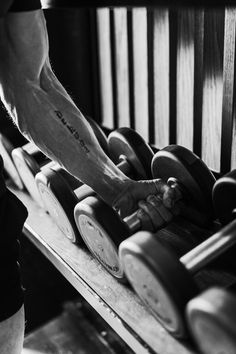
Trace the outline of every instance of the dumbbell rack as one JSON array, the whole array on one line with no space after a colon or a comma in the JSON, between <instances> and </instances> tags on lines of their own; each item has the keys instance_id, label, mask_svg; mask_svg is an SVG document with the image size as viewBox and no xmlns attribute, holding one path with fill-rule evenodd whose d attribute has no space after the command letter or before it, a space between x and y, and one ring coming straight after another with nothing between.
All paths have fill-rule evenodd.
<instances>
[{"instance_id":1,"label":"dumbbell rack","mask_svg":"<svg viewBox=\"0 0 236 354\"><path fill-rule=\"evenodd\" d=\"M24 233L29 240L40 250L71 284L86 300L97 312L130 347L136 353L145 354L149 353L182 354L195 354L198 352L190 346L189 343L182 343L175 339L167 333L141 303L138 298L130 288L121 284L108 273L98 263L85 248L81 248L73 244L65 237L46 212L36 204L30 196L23 191L16 190L10 188L26 206L28 210L29 215L24 226Z\"/></svg>"}]
</instances>

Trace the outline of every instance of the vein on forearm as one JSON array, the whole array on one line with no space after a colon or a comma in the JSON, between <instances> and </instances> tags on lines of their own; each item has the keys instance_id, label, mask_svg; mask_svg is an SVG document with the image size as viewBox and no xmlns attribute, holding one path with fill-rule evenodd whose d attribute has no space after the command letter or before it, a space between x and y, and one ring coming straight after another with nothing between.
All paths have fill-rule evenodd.
<instances>
[{"instance_id":1,"label":"vein on forearm","mask_svg":"<svg viewBox=\"0 0 236 354\"><path fill-rule=\"evenodd\" d=\"M60 83L51 75L48 80L46 77L41 78L40 84L29 81L22 84L24 90L23 94L15 93L15 120L21 130L28 138L36 143L42 151L52 159L57 161L68 171L87 184L88 184L109 201L115 198L122 188L123 181L127 179L106 156L98 144L91 128L80 111L75 105Z\"/></svg>"}]
</instances>

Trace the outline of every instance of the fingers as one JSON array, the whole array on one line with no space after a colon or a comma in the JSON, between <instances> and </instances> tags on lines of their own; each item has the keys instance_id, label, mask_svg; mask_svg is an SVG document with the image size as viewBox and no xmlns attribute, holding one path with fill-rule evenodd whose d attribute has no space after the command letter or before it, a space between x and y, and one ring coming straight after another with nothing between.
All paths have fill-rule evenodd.
<instances>
[{"instance_id":1,"label":"fingers","mask_svg":"<svg viewBox=\"0 0 236 354\"><path fill-rule=\"evenodd\" d=\"M175 188L173 188L161 179L156 179L152 181L154 182L157 192L157 194L162 196L164 206L169 209L173 208L176 198L176 192Z\"/></svg>"},{"instance_id":2,"label":"fingers","mask_svg":"<svg viewBox=\"0 0 236 354\"><path fill-rule=\"evenodd\" d=\"M160 196L164 207L170 210L175 214L176 208L175 201L178 200L176 188L173 187L160 179L153 179L155 180L137 181L129 181L126 187L120 195L119 194L113 204L113 207L120 215L123 218L135 211L138 207L138 202L141 200L145 200L149 205L151 211L151 206L157 203L157 199L154 199L154 195ZM148 202L146 199L149 195L153 195ZM163 216L165 221L165 213ZM160 207L160 214L162 209Z\"/></svg>"},{"instance_id":3,"label":"fingers","mask_svg":"<svg viewBox=\"0 0 236 354\"><path fill-rule=\"evenodd\" d=\"M154 195L149 195L145 202L144 200L139 202L139 208L140 208L137 214L137 216L140 220L142 225L142 229L153 231L159 229L168 223L173 219L173 216L169 209L166 208L163 203L161 198Z\"/></svg>"}]
</instances>

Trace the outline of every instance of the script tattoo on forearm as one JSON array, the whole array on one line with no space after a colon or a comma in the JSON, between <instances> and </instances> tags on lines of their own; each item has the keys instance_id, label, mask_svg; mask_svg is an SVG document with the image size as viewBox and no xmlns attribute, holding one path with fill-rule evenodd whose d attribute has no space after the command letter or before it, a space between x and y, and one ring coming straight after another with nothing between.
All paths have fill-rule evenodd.
<instances>
[{"instance_id":1,"label":"script tattoo on forearm","mask_svg":"<svg viewBox=\"0 0 236 354\"><path fill-rule=\"evenodd\" d=\"M86 145L84 141L80 136L77 130L71 125L70 125L64 117L61 111L55 110L54 112L61 122L68 130L71 134L79 143L82 149L87 153L91 152L90 151Z\"/></svg>"}]
</instances>

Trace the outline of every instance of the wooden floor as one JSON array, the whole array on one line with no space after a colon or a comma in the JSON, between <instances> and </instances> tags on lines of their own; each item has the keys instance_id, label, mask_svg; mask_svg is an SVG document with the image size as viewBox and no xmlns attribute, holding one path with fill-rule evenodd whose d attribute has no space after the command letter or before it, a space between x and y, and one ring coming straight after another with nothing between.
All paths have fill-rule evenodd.
<instances>
[{"instance_id":1,"label":"wooden floor","mask_svg":"<svg viewBox=\"0 0 236 354\"><path fill-rule=\"evenodd\" d=\"M24 348L22 354L90 354L94 353L99 354L112 354L125 353L129 354L134 353L127 346L107 324L84 302L79 301L77 302L70 302L65 304L62 314L25 337Z\"/></svg>"}]
</instances>

